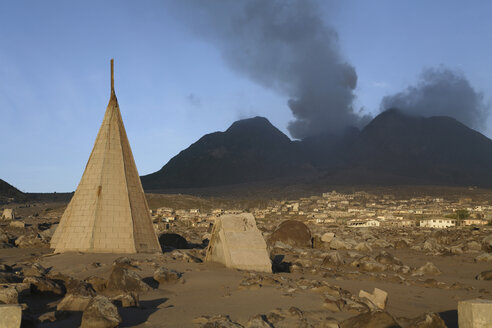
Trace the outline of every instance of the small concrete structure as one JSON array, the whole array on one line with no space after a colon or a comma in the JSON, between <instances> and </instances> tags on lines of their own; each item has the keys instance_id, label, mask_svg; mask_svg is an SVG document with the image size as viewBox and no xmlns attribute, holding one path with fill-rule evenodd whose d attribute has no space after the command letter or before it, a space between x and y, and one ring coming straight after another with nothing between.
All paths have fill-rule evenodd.
<instances>
[{"instance_id":1,"label":"small concrete structure","mask_svg":"<svg viewBox=\"0 0 492 328\"><path fill-rule=\"evenodd\" d=\"M360 298L366 298L379 308L383 310L384 310L388 299L388 293L380 289L376 288L375 287L372 294L367 292L363 290L360 290L359 295Z\"/></svg>"},{"instance_id":2,"label":"small concrete structure","mask_svg":"<svg viewBox=\"0 0 492 328\"><path fill-rule=\"evenodd\" d=\"M15 304L6 304L4 305L0 305L0 328L19 328L21 324L22 314L22 309L20 305Z\"/></svg>"},{"instance_id":3,"label":"small concrete structure","mask_svg":"<svg viewBox=\"0 0 492 328\"><path fill-rule=\"evenodd\" d=\"M458 302L458 324L460 328L492 328L492 301L483 299L472 299Z\"/></svg>"},{"instance_id":4,"label":"small concrete structure","mask_svg":"<svg viewBox=\"0 0 492 328\"><path fill-rule=\"evenodd\" d=\"M2 220L14 220L15 218L15 214L13 209L9 208L3 210L3 213L1 217Z\"/></svg>"},{"instance_id":5,"label":"small concrete structure","mask_svg":"<svg viewBox=\"0 0 492 328\"><path fill-rule=\"evenodd\" d=\"M234 215L223 215L216 219L212 232L210 242L207 251L205 261L216 262L221 263L230 268L263 272L272 272L271 266L271 262L268 255L266 243L261 233L257 228L255 219L253 215L249 213L243 213Z\"/></svg>"}]
</instances>

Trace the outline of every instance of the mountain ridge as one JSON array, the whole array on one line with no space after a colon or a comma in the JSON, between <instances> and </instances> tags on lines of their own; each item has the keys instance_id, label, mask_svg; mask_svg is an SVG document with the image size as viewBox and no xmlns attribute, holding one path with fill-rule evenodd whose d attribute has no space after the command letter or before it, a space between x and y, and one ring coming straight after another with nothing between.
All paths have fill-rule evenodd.
<instances>
[{"instance_id":1,"label":"mountain ridge","mask_svg":"<svg viewBox=\"0 0 492 328\"><path fill-rule=\"evenodd\" d=\"M412 183L423 184L492 186L492 174L489 169L492 165L492 140L452 118L444 116L424 117L408 115L396 109L390 109L379 114L361 130L349 128L341 135L324 134L300 140L292 140L269 122L266 118L258 117L236 121L226 131L207 134L175 156L157 172L141 177L144 188L150 190L220 186L295 177L312 179L320 176L324 183L353 184L365 183L374 184L386 184Z\"/></svg>"}]
</instances>

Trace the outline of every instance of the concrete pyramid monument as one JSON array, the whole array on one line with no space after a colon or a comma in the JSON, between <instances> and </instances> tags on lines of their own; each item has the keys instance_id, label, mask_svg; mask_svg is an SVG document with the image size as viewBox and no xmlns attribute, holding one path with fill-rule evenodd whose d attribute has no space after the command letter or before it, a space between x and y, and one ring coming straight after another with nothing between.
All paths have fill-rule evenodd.
<instances>
[{"instance_id":1,"label":"concrete pyramid monument","mask_svg":"<svg viewBox=\"0 0 492 328\"><path fill-rule=\"evenodd\" d=\"M73 251L100 253L125 253L148 252L161 252L160 244L154 230L148 206L123 123L114 89L114 79L113 60L111 60L111 95L102 124L84 172L76 191L64 213L51 241L51 246L58 253Z\"/></svg>"}]
</instances>

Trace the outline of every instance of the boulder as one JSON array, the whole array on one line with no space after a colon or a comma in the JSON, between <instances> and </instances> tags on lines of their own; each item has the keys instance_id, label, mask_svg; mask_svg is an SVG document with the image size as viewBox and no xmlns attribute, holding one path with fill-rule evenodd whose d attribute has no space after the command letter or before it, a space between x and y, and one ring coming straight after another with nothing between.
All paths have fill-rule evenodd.
<instances>
[{"instance_id":1,"label":"boulder","mask_svg":"<svg viewBox=\"0 0 492 328\"><path fill-rule=\"evenodd\" d=\"M263 315L258 315L251 317L246 323L245 328L272 328L273 326L269 323L267 318Z\"/></svg>"},{"instance_id":2,"label":"boulder","mask_svg":"<svg viewBox=\"0 0 492 328\"><path fill-rule=\"evenodd\" d=\"M439 314L430 312L432 313L425 313L418 317L407 321L405 327L416 328L447 328L446 324L445 323L439 315Z\"/></svg>"},{"instance_id":3,"label":"boulder","mask_svg":"<svg viewBox=\"0 0 492 328\"><path fill-rule=\"evenodd\" d=\"M24 276L45 276L48 272L49 270L43 267L40 263L36 262L32 264L31 267L24 269L23 272Z\"/></svg>"},{"instance_id":4,"label":"boulder","mask_svg":"<svg viewBox=\"0 0 492 328\"><path fill-rule=\"evenodd\" d=\"M176 271L163 267L159 267L154 271L153 278L155 280L159 283L159 285L177 282L180 278L182 274Z\"/></svg>"},{"instance_id":5,"label":"boulder","mask_svg":"<svg viewBox=\"0 0 492 328\"><path fill-rule=\"evenodd\" d=\"M478 276L477 274L476 279L478 280L488 280L486 281L492 280L492 270L482 271Z\"/></svg>"},{"instance_id":6,"label":"boulder","mask_svg":"<svg viewBox=\"0 0 492 328\"><path fill-rule=\"evenodd\" d=\"M23 282L31 284L33 293L40 294L48 294L63 295L65 292L64 288L54 281L45 277L38 277L30 276L24 278Z\"/></svg>"},{"instance_id":7,"label":"boulder","mask_svg":"<svg viewBox=\"0 0 492 328\"><path fill-rule=\"evenodd\" d=\"M340 323L340 328L396 328L400 327L393 317L387 312L383 311L376 311L374 312L369 312L360 314L354 317L349 318L345 320Z\"/></svg>"},{"instance_id":8,"label":"boulder","mask_svg":"<svg viewBox=\"0 0 492 328\"><path fill-rule=\"evenodd\" d=\"M168 247L176 249L187 249L188 247L188 243L186 239L180 235L175 233L164 233L159 236L159 241L162 248Z\"/></svg>"},{"instance_id":9,"label":"boulder","mask_svg":"<svg viewBox=\"0 0 492 328\"><path fill-rule=\"evenodd\" d=\"M270 236L268 240L268 245L273 246L278 241L291 246L296 247L312 247L312 240L311 232L305 224L300 221L294 220L287 220L282 222Z\"/></svg>"},{"instance_id":10,"label":"boulder","mask_svg":"<svg viewBox=\"0 0 492 328\"><path fill-rule=\"evenodd\" d=\"M338 251L335 251L327 253L322 263L323 266L329 265L333 265L337 266L339 265L343 265L345 262L342 257L339 253Z\"/></svg>"},{"instance_id":11,"label":"boulder","mask_svg":"<svg viewBox=\"0 0 492 328\"><path fill-rule=\"evenodd\" d=\"M13 228L21 228L21 229L25 228L25 223L21 221L17 220L12 220L11 222L10 220L9 226Z\"/></svg>"},{"instance_id":12,"label":"boulder","mask_svg":"<svg viewBox=\"0 0 492 328\"><path fill-rule=\"evenodd\" d=\"M484 238L483 237L482 244L482 248L485 252L492 253L492 234L490 234L490 235Z\"/></svg>"},{"instance_id":13,"label":"boulder","mask_svg":"<svg viewBox=\"0 0 492 328\"><path fill-rule=\"evenodd\" d=\"M7 209L4 209L2 214L1 217L2 220L13 220L15 219L15 215L14 210L10 208L5 208Z\"/></svg>"},{"instance_id":14,"label":"boulder","mask_svg":"<svg viewBox=\"0 0 492 328\"><path fill-rule=\"evenodd\" d=\"M475 257L475 262L488 262L492 261L492 254L488 253L484 253Z\"/></svg>"},{"instance_id":15,"label":"boulder","mask_svg":"<svg viewBox=\"0 0 492 328\"><path fill-rule=\"evenodd\" d=\"M429 262L426 263L426 264L420 267L413 272L415 273L412 273L412 276L416 276L433 275L439 275L442 273L441 272L433 263Z\"/></svg>"},{"instance_id":16,"label":"boulder","mask_svg":"<svg viewBox=\"0 0 492 328\"><path fill-rule=\"evenodd\" d=\"M11 285L3 285L1 286L0 287L0 303L7 304L18 304L18 297L19 299L18 291Z\"/></svg>"},{"instance_id":17,"label":"boulder","mask_svg":"<svg viewBox=\"0 0 492 328\"><path fill-rule=\"evenodd\" d=\"M139 296L138 294L133 292L128 292L130 293L124 293L112 298L113 302L117 303L119 305L117 306L126 307L139 307L140 305L139 300Z\"/></svg>"},{"instance_id":18,"label":"boulder","mask_svg":"<svg viewBox=\"0 0 492 328\"><path fill-rule=\"evenodd\" d=\"M330 243L333 239L335 237L335 233L331 232L326 232L328 233L324 233L321 237L321 241L325 243Z\"/></svg>"},{"instance_id":19,"label":"boulder","mask_svg":"<svg viewBox=\"0 0 492 328\"><path fill-rule=\"evenodd\" d=\"M352 245L349 243L337 237L335 237L330 243L330 248L336 250L348 250L352 249Z\"/></svg>"},{"instance_id":20,"label":"boulder","mask_svg":"<svg viewBox=\"0 0 492 328\"><path fill-rule=\"evenodd\" d=\"M354 248L355 250L365 252L370 252L372 251L372 247L366 242L360 242L362 243L357 243L355 247Z\"/></svg>"},{"instance_id":21,"label":"boulder","mask_svg":"<svg viewBox=\"0 0 492 328\"><path fill-rule=\"evenodd\" d=\"M136 292L144 292L150 290L150 288L135 271L131 270L116 264L113 267L109 278L107 284L107 289L113 291Z\"/></svg>"},{"instance_id":22,"label":"boulder","mask_svg":"<svg viewBox=\"0 0 492 328\"><path fill-rule=\"evenodd\" d=\"M115 305L106 297L102 296L95 296L89 303L82 316L81 328L110 328L117 327L122 321L122 320Z\"/></svg>"},{"instance_id":23,"label":"boulder","mask_svg":"<svg viewBox=\"0 0 492 328\"><path fill-rule=\"evenodd\" d=\"M9 304L7 305L0 305L0 316L1 320L0 323L0 327L5 328L18 328L21 326L22 314L22 307L19 305L15 305Z\"/></svg>"},{"instance_id":24,"label":"boulder","mask_svg":"<svg viewBox=\"0 0 492 328\"><path fill-rule=\"evenodd\" d=\"M388 293L380 289L376 288L374 288L373 292L369 293L363 290L360 290L359 295L360 298L365 298L367 299L379 308L379 309L384 310L388 299Z\"/></svg>"},{"instance_id":25,"label":"boulder","mask_svg":"<svg viewBox=\"0 0 492 328\"><path fill-rule=\"evenodd\" d=\"M461 328L486 328L491 327L492 323L492 301L483 299L472 299L458 302L458 326Z\"/></svg>"},{"instance_id":26,"label":"boulder","mask_svg":"<svg viewBox=\"0 0 492 328\"><path fill-rule=\"evenodd\" d=\"M262 272L272 272L272 265L267 250L267 246L261 233L256 226L256 222L252 214L248 213L243 213L236 215L223 215L216 219L211 235L211 239L206 252L205 261L222 263L229 268Z\"/></svg>"},{"instance_id":27,"label":"boulder","mask_svg":"<svg viewBox=\"0 0 492 328\"><path fill-rule=\"evenodd\" d=\"M403 263L397 258L396 258L391 254L385 251L381 251L375 258L375 259L378 263L388 265L403 265Z\"/></svg>"},{"instance_id":28,"label":"boulder","mask_svg":"<svg viewBox=\"0 0 492 328\"><path fill-rule=\"evenodd\" d=\"M64 298L58 303L57 308L58 311L84 311L87 307L93 297L92 296L88 296L76 294L66 294Z\"/></svg>"},{"instance_id":29,"label":"boulder","mask_svg":"<svg viewBox=\"0 0 492 328\"><path fill-rule=\"evenodd\" d=\"M466 248L471 251L480 251L482 247L483 246L479 243L475 241L471 241L466 244Z\"/></svg>"}]
</instances>

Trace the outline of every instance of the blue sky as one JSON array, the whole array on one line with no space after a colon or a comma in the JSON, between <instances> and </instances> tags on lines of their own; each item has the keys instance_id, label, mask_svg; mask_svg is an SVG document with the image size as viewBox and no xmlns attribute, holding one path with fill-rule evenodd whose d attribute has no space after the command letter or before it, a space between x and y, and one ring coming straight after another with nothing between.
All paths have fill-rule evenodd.
<instances>
[{"instance_id":1,"label":"blue sky","mask_svg":"<svg viewBox=\"0 0 492 328\"><path fill-rule=\"evenodd\" d=\"M33 192L73 191L79 181L91 150L109 98L109 59L115 57L115 88L139 173L143 175L158 170L172 157L205 134L226 129L234 120L259 115L264 116L287 134L287 123L293 119L285 95L262 87L228 67L216 47L190 31L186 23L169 13L168 2L150 1L4 1L0 2L0 135L2 154L0 158L0 178L24 191ZM462 71L475 89L483 92L486 101L491 102L492 82L491 3L487 1L373 1L351 0L320 3L323 19L338 32L342 53L357 71L358 79L355 105L377 115L382 97L401 91L416 80L423 68L442 65ZM484 135L492 136L492 122L488 122Z\"/></svg>"}]
</instances>

